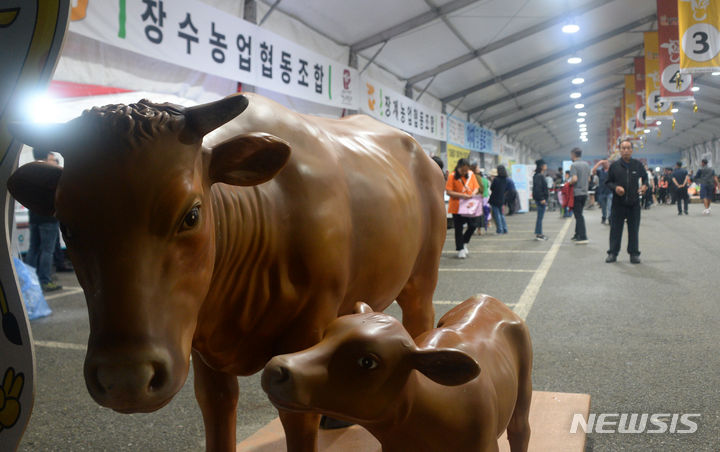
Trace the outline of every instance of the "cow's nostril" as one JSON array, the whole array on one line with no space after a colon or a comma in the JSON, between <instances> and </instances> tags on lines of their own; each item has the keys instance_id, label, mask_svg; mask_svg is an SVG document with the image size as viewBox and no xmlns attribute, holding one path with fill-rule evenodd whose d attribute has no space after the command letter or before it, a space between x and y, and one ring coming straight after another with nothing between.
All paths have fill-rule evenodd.
<instances>
[{"instance_id":1,"label":"cow's nostril","mask_svg":"<svg viewBox=\"0 0 720 452\"><path fill-rule=\"evenodd\" d=\"M159 390L164 387L168 379L168 373L166 367L159 363L154 363L153 367L154 373L148 385L148 391L151 392Z\"/></svg>"},{"instance_id":2,"label":"cow's nostril","mask_svg":"<svg viewBox=\"0 0 720 452\"><path fill-rule=\"evenodd\" d=\"M290 376L289 370L285 367L284 366L280 366L275 376L275 381L278 383L283 383L289 380L289 376Z\"/></svg>"}]
</instances>

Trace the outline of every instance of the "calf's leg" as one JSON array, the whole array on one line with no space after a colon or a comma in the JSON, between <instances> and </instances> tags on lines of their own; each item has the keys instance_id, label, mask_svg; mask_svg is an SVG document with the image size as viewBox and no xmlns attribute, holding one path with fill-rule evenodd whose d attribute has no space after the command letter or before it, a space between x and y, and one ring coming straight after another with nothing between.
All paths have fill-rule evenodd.
<instances>
[{"instance_id":1,"label":"calf's leg","mask_svg":"<svg viewBox=\"0 0 720 452\"><path fill-rule=\"evenodd\" d=\"M227 452L236 450L236 414L239 392L237 376L217 371L207 366L199 354L193 351L194 386L196 398L202 412L205 429L206 443L206 451L211 452Z\"/></svg>"},{"instance_id":2,"label":"calf's leg","mask_svg":"<svg viewBox=\"0 0 720 452\"><path fill-rule=\"evenodd\" d=\"M308 413L296 413L283 410L278 410L280 419L283 426L286 437L286 446L288 452L318 452L317 437L320 418L320 414Z\"/></svg>"}]
</instances>

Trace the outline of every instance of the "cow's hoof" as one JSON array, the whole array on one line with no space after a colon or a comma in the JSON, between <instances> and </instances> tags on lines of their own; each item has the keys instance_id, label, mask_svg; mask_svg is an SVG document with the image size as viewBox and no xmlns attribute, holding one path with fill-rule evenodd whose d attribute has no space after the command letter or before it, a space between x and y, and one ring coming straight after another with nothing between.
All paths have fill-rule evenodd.
<instances>
[{"instance_id":1,"label":"cow's hoof","mask_svg":"<svg viewBox=\"0 0 720 452\"><path fill-rule=\"evenodd\" d=\"M343 421L322 415L320 423L320 428L326 430L345 428L354 425L354 423Z\"/></svg>"}]
</instances>

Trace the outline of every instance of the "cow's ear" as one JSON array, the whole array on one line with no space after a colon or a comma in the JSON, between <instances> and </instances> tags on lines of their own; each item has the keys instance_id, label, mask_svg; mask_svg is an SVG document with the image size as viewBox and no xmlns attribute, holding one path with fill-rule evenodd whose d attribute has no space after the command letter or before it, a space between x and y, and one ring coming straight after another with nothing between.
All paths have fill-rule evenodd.
<instances>
[{"instance_id":1,"label":"cow's ear","mask_svg":"<svg viewBox=\"0 0 720 452\"><path fill-rule=\"evenodd\" d=\"M48 216L54 215L55 209L54 203L56 190L58 182L62 174L62 168L56 165L42 162L32 162L18 168L10 177L7 182L7 189L16 200L29 209L41 215Z\"/></svg>"},{"instance_id":2,"label":"cow's ear","mask_svg":"<svg viewBox=\"0 0 720 452\"><path fill-rule=\"evenodd\" d=\"M413 363L413 367L437 383L447 386L454 386L466 383L478 376L480 372L480 368L477 362L467 354L458 349L422 349L414 351L412 355Z\"/></svg>"},{"instance_id":3,"label":"cow's ear","mask_svg":"<svg viewBox=\"0 0 720 452\"><path fill-rule=\"evenodd\" d=\"M367 304L359 301L355 304L353 313L356 314L361 314L370 313L374 312L372 308Z\"/></svg>"},{"instance_id":4,"label":"cow's ear","mask_svg":"<svg viewBox=\"0 0 720 452\"><path fill-rule=\"evenodd\" d=\"M290 147L287 142L277 137L266 134L252 134L237 137L222 143L212 148L209 169L209 176L212 183L220 182L238 186L248 186L257 185L272 179L284 166L290 157Z\"/></svg>"}]
</instances>

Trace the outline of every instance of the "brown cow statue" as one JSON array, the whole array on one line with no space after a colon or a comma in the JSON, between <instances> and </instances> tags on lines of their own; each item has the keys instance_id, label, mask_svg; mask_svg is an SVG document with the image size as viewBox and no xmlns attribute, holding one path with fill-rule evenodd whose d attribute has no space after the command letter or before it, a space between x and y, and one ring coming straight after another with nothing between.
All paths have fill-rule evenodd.
<instances>
[{"instance_id":1,"label":"brown cow statue","mask_svg":"<svg viewBox=\"0 0 720 452\"><path fill-rule=\"evenodd\" d=\"M463 302L442 317L437 327L413 339L396 319L386 314L376 313L365 303L357 303L354 315L341 316L330 324L322 341L307 350L274 357L267 365L262 375L262 385L274 405L280 409L319 412L362 425L380 441L383 452L489 452L498 450L498 438L506 430L512 452L526 452L530 435L528 419L532 390L532 347L526 324L499 300L479 294Z\"/></svg>"},{"instance_id":2,"label":"brown cow statue","mask_svg":"<svg viewBox=\"0 0 720 452\"><path fill-rule=\"evenodd\" d=\"M138 104L97 107L62 125L14 124L13 134L26 144L57 150L65 156L65 169L34 162L19 168L8 181L9 190L25 207L57 216L88 305L90 333L84 371L88 391L99 404L123 413L155 411L169 402L185 382L192 353L196 397L203 413L207 450L235 450L236 409L239 391L236 376L257 373L272 356L304 349L320 341L328 324L339 315L351 313L356 300L364 300L380 311L396 299L403 311L403 323L414 336L432 327L434 314L432 300L446 228L442 172L409 135L363 115L337 120L297 114L257 94L235 95L211 103L188 108L142 100ZM289 451L316 451L318 415L280 410Z\"/></svg>"}]
</instances>

